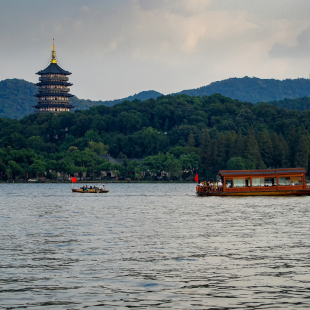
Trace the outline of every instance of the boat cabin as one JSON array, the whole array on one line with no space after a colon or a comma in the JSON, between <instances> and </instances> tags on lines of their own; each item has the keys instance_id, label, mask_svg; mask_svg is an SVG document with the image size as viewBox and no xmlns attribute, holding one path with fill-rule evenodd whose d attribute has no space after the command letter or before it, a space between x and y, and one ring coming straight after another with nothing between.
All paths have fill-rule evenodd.
<instances>
[{"instance_id":1,"label":"boat cabin","mask_svg":"<svg viewBox=\"0 0 310 310\"><path fill-rule=\"evenodd\" d=\"M203 195L218 194L227 195L237 193L245 195L248 194L252 195L256 193L273 194L285 194L285 192L292 194L292 192L301 191L301 193L306 194L304 190L310 190L310 186L307 185L306 180L306 172L305 168L287 168L283 169L253 170L223 170L218 173L217 179L221 180L222 186L212 186L198 185L196 191L197 195Z\"/></svg>"}]
</instances>

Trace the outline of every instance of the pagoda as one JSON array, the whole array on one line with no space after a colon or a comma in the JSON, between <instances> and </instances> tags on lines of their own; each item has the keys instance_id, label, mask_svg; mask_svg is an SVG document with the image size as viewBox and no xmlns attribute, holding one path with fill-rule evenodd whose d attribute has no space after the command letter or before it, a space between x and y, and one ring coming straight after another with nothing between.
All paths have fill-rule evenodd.
<instances>
[{"instance_id":1,"label":"pagoda","mask_svg":"<svg viewBox=\"0 0 310 310\"><path fill-rule=\"evenodd\" d=\"M51 112L55 114L66 111L70 111L74 106L70 104L70 97L73 97L73 95L69 93L69 87L74 85L68 82L68 75L71 75L71 73L62 69L57 63L56 57L56 53L53 39L52 53L51 60L49 66L45 69L38 72L36 74L40 75L39 80L40 82L35 85L39 87L38 92L34 97L38 97L38 103L33 107L38 110L35 112L44 113Z\"/></svg>"}]
</instances>

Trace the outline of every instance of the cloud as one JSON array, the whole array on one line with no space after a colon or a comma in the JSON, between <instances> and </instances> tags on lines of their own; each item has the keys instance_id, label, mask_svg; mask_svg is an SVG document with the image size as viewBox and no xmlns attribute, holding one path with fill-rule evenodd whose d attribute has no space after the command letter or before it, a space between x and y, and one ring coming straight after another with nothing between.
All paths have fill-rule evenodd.
<instances>
[{"instance_id":1,"label":"cloud","mask_svg":"<svg viewBox=\"0 0 310 310\"><path fill-rule=\"evenodd\" d=\"M159 12L164 11L171 14L182 16L192 16L205 11L208 10L211 4L212 0L189 0L191 1L185 0L135 0L133 1L142 11L153 12Z\"/></svg>"},{"instance_id":2,"label":"cloud","mask_svg":"<svg viewBox=\"0 0 310 310\"><path fill-rule=\"evenodd\" d=\"M0 42L0 79L11 78L23 78L36 83L38 77L33 74L47 65L54 36L58 60L61 66L73 73L70 79L73 83L72 92L81 98L99 99L103 100L124 97L143 90L154 89L164 93L169 93L205 85L211 82L231 77L254 76L265 78L292 78L304 75L305 68L310 65L310 59L304 57L309 51L309 34L310 22L308 15L310 8L310 0L233 0L106 0L56 0L52 2L37 0L25 2L21 0L0 1Z\"/></svg>"},{"instance_id":3,"label":"cloud","mask_svg":"<svg viewBox=\"0 0 310 310\"><path fill-rule=\"evenodd\" d=\"M290 46L286 44L275 43L269 53L270 56L275 58L282 57L298 58L309 57L310 51L310 27L308 27L308 28L301 32L301 33L296 39L296 44L291 46Z\"/></svg>"}]
</instances>

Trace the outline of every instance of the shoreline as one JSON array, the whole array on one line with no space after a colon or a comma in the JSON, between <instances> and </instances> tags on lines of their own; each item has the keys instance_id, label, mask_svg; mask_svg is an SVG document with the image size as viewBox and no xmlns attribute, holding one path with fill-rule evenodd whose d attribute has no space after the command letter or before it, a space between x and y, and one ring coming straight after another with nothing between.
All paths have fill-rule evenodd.
<instances>
[{"instance_id":1,"label":"shoreline","mask_svg":"<svg viewBox=\"0 0 310 310\"><path fill-rule=\"evenodd\" d=\"M131 183L138 184L148 184L152 183L157 184L169 184L173 183L178 184L197 184L197 182L193 181L79 181L75 183L68 181L27 181L25 182L0 182L0 184L99 184L97 183L104 184L127 184Z\"/></svg>"}]
</instances>

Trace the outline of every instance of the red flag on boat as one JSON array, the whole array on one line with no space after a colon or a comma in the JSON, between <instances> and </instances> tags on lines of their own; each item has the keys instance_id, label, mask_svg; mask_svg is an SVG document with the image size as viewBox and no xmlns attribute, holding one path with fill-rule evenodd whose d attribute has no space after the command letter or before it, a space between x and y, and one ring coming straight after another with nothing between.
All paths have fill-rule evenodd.
<instances>
[{"instance_id":1,"label":"red flag on boat","mask_svg":"<svg viewBox=\"0 0 310 310\"><path fill-rule=\"evenodd\" d=\"M198 181L198 174L196 172L196 175L194 179L197 183Z\"/></svg>"},{"instance_id":2,"label":"red flag on boat","mask_svg":"<svg viewBox=\"0 0 310 310\"><path fill-rule=\"evenodd\" d=\"M77 179L75 177L71 177L72 182L75 183L77 182Z\"/></svg>"}]
</instances>

